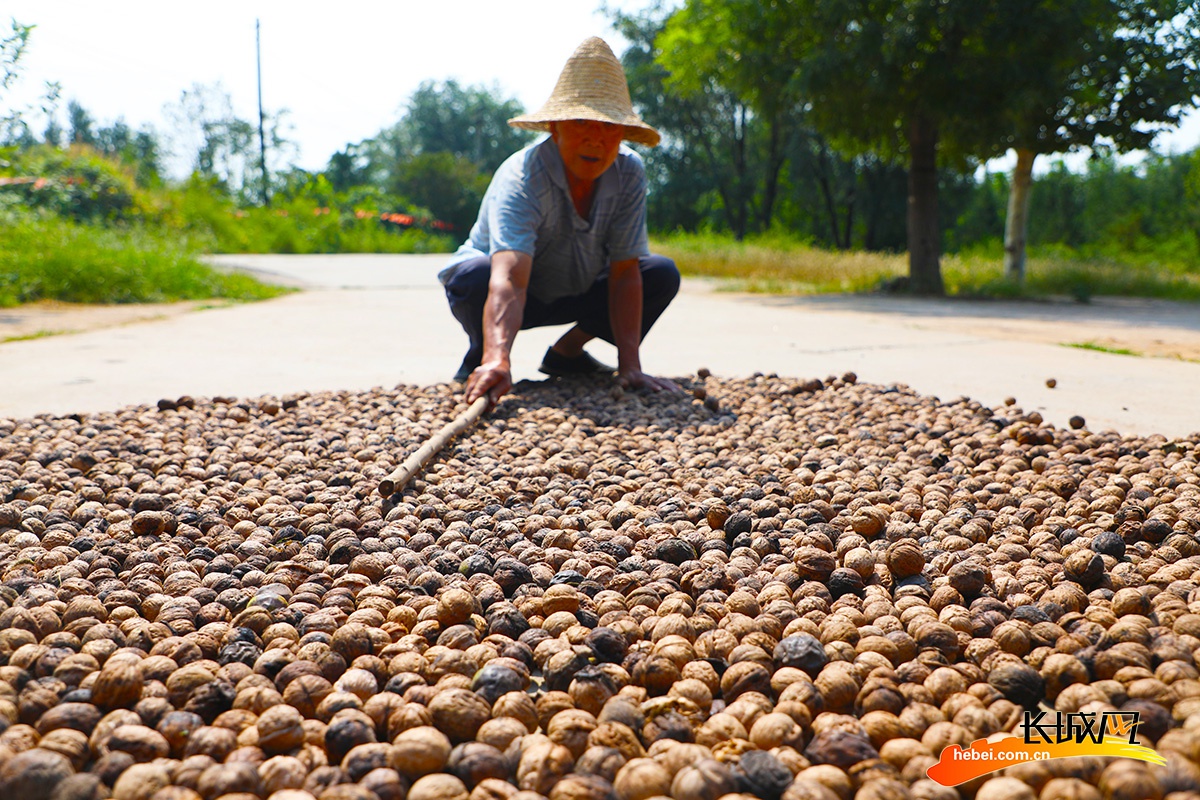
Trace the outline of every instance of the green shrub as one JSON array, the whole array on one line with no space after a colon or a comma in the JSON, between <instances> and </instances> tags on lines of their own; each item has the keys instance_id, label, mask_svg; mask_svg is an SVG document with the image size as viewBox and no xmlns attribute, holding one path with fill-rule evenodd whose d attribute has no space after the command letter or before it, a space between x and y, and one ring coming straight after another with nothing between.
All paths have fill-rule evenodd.
<instances>
[{"instance_id":1,"label":"green shrub","mask_svg":"<svg viewBox=\"0 0 1200 800\"><path fill-rule=\"evenodd\" d=\"M65 151L42 144L9 153L3 175L26 181L0 187L1 192L27 208L78 221L107 221L140 219L152 212L153 204L147 193L137 187L133 171L85 146L73 146Z\"/></svg>"}]
</instances>

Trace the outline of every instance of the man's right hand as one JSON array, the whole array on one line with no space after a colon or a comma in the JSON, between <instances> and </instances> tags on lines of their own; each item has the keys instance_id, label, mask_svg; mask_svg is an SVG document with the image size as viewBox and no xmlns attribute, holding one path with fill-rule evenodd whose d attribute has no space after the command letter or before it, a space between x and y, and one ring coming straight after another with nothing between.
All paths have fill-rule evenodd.
<instances>
[{"instance_id":1,"label":"man's right hand","mask_svg":"<svg viewBox=\"0 0 1200 800\"><path fill-rule=\"evenodd\" d=\"M512 378L510 369L506 364L494 362L485 362L475 369L468 378L466 385L466 403L471 404L477 399L486 395L489 400L489 411L495 408L501 397L512 388Z\"/></svg>"}]
</instances>

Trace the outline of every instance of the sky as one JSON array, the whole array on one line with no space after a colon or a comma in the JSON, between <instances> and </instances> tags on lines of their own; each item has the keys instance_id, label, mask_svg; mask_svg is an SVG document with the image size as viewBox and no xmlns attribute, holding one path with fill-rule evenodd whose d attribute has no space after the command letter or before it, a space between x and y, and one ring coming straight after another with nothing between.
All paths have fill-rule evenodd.
<instances>
[{"instance_id":1,"label":"sky","mask_svg":"<svg viewBox=\"0 0 1200 800\"><path fill-rule=\"evenodd\" d=\"M588 36L601 35L619 56L627 44L612 30L599 0L346 0L336 3L301 0L209 0L200 4L171 0L0 0L0 30L6 30L9 18L35 26L14 97L16 103L35 104L46 80L61 83L63 119L67 100L77 100L104 126L121 117L135 130L148 123L165 133L169 127L162 109L194 85L220 84L231 96L236 115L251 122L257 121L255 22L260 21L264 103L268 112L286 109L291 139L299 146L297 165L312 171L323 170L332 154L397 122L407 99L423 81L455 79L464 85L486 85L534 110L544 102L569 54ZM1165 152L1182 152L1200 146L1200 114L1192 113L1177 131L1160 136L1156 147ZM606 0L609 7L632 13L652 7L657 0ZM997 159L989 169L1008 169L1010 159ZM1073 170L1082 165L1085 155L1066 159Z\"/></svg>"},{"instance_id":2,"label":"sky","mask_svg":"<svg viewBox=\"0 0 1200 800\"><path fill-rule=\"evenodd\" d=\"M561 68L574 49L588 36L601 35L619 55L627 45L612 29L599 0L348 0L318 3L307 0L208 0L198 4L169 0L0 0L0 30L7 31L9 19L34 26L15 94L18 103L35 104L46 81L62 84L61 109L74 98L105 126L120 117L135 130L147 123L166 130L163 108L195 84L220 84L231 95L236 115L257 122L255 22L261 22L263 105L269 111L286 109L292 139L299 144L299 167L322 170L331 155L348 144L370 137L399 120L406 100L423 81L455 79L464 85L496 86L505 98L515 97L529 110L538 108L549 95ZM632 13L653 6L653 0L609 0L608 6Z\"/></svg>"}]
</instances>

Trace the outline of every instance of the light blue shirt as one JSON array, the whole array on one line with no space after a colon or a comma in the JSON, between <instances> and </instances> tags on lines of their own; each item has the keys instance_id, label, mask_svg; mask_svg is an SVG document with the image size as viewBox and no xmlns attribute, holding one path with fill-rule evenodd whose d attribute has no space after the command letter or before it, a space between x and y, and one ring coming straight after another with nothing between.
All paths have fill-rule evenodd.
<instances>
[{"instance_id":1,"label":"light blue shirt","mask_svg":"<svg viewBox=\"0 0 1200 800\"><path fill-rule=\"evenodd\" d=\"M479 215L468 238L438 275L443 284L448 283L460 264L469 259L511 249L534 257L528 293L543 303L586 292L607 271L611 263L649 254L646 214L647 181L641 156L622 145L615 163L596 180L589 220L580 217L571 199L561 158L554 140L547 138L510 156L496 172L482 202Z\"/></svg>"}]
</instances>

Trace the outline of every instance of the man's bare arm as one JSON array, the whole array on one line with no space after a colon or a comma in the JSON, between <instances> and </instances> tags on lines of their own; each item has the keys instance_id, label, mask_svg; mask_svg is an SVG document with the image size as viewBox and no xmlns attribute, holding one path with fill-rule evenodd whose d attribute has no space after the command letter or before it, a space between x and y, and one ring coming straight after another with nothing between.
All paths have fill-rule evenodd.
<instances>
[{"instance_id":1,"label":"man's bare arm","mask_svg":"<svg viewBox=\"0 0 1200 800\"><path fill-rule=\"evenodd\" d=\"M679 387L670 380L647 375L641 370L640 357L643 290L639 261L635 258L611 263L609 274L609 299L610 321L618 354L618 380L622 385L632 387L646 387L656 391L666 390L678 391Z\"/></svg>"},{"instance_id":2,"label":"man's bare arm","mask_svg":"<svg viewBox=\"0 0 1200 800\"><path fill-rule=\"evenodd\" d=\"M522 322L533 258L528 254L515 251L499 251L492 256L488 296L484 310L483 327L484 343L481 365L468 377L465 400L469 403L487 394L493 407L512 386L511 367L511 349Z\"/></svg>"}]
</instances>

